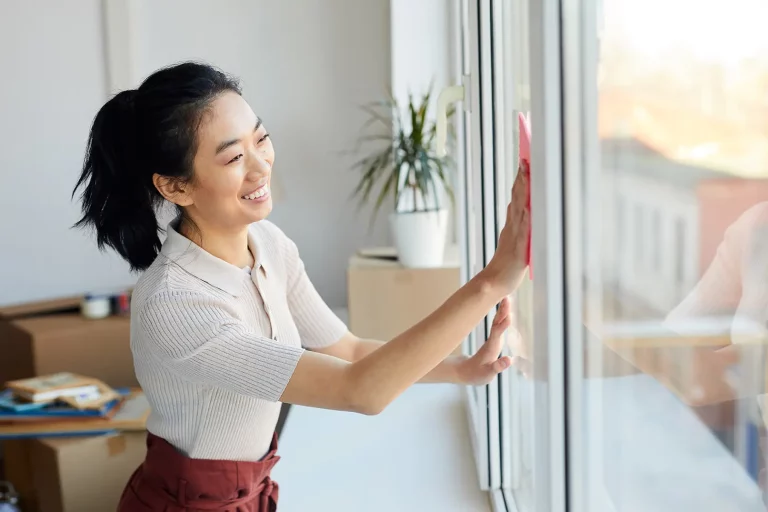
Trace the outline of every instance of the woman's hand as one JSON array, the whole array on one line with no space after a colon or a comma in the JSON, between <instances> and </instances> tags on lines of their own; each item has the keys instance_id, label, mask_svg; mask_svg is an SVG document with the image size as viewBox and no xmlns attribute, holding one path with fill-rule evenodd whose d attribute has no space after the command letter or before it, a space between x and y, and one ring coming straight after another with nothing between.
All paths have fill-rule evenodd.
<instances>
[{"instance_id":1,"label":"woman's hand","mask_svg":"<svg viewBox=\"0 0 768 512\"><path fill-rule=\"evenodd\" d=\"M512 199L507 209L506 221L500 235L496 251L491 261L483 271L495 285L499 286L505 296L515 291L520 284L528 265L527 261L530 226L528 170L524 162L518 172L512 191Z\"/></svg>"},{"instance_id":2,"label":"woman's hand","mask_svg":"<svg viewBox=\"0 0 768 512\"><path fill-rule=\"evenodd\" d=\"M485 385L492 381L495 376L511 366L512 360L507 356L499 357L503 347L503 334L511 324L511 303L509 298L505 297L500 304L492 325L490 336L474 355L460 363L457 369L460 384L469 385Z\"/></svg>"},{"instance_id":3,"label":"woman's hand","mask_svg":"<svg viewBox=\"0 0 768 512\"><path fill-rule=\"evenodd\" d=\"M693 407L710 405L735 400L737 396L737 392L727 377L729 368L739 363L742 356L740 352L741 347L734 345L727 345L715 349L711 347L695 348L688 357L688 363L691 368L691 375L690 380L682 383L678 392L685 404Z\"/></svg>"}]
</instances>

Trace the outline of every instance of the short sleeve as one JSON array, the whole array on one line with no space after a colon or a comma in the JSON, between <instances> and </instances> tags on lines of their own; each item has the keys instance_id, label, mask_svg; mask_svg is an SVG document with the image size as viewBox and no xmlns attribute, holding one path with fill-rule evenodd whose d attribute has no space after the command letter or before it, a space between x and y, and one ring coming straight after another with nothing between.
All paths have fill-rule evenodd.
<instances>
[{"instance_id":1,"label":"short sleeve","mask_svg":"<svg viewBox=\"0 0 768 512\"><path fill-rule=\"evenodd\" d=\"M191 381L202 384L219 387L241 394L274 402L279 401L304 350L299 347L287 346L260 335L247 324L236 318L229 305L210 296L193 292L162 292L150 298L143 306L138 315L140 335L153 353L171 371Z\"/></svg>"},{"instance_id":2,"label":"short sleeve","mask_svg":"<svg viewBox=\"0 0 768 512\"><path fill-rule=\"evenodd\" d=\"M294 242L286 237L287 249L286 261L287 269L287 296L289 308L300 335L303 346L310 349L323 348L333 344L340 340L348 331L347 327L330 308L324 301L317 291L306 272L305 267Z\"/></svg>"},{"instance_id":3,"label":"short sleeve","mask_svg":"<svg viewBox=\"0 0 768 512\"><path fill-rule=\"evenodd\" d=\"M742 295L742 281L745 263L744 258L750 236L761 215L765 209L765 205L759 205L744 212L727 230L712 262L700 280L684 300L667 316L666 324L671 327L678 321L715 315L731 315L736 311Z\"/></svg>"}]
</instances>

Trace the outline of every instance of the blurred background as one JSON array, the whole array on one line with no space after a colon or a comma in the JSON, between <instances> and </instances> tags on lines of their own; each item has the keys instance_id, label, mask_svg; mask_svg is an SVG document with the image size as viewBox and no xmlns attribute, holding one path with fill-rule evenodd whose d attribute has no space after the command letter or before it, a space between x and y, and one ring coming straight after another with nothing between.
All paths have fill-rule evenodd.
<instances>
[{"instance_id":1,"label":"blurred background","mask_svg":"<svg viewBox=\"0 0 768 512\"><path fill-rule=\"evenodd\" d=\"M71 228L79 217L79 195L71 196L81 169L90 126L98 109L117 91L137 87L146 76L161 67L186 60L204 61L240 78L245 98L270 131L276 152L273 186L274 210L270 218L296 242L313 283L327 303L362 336L387 340L427 314L460 285L454 216L446 216L438 260L430 269L406 268L396 260L390 217L396 207L393 194L386 197L374 217L376 195L362 202L354 193L364 173L353 165L374 150L386 149L393 135L392 112L373 104L395 100L406 117L410 93L417 108L430 91L424 130L434 130L436 94L460 73L459 44L454 38L459 2L376 0L229 1L81 0L70 2L39 0L30 2L0 1L0 139L4 140L0 160L0 376L2 382L66 371L98 379L119 391L136 391L129 345L129 292L137 277L113 251L99 252L91 232ZM298 461L275 471L282 487L281 510L361 510L377 488L399 488L435 461L418 450L429 445L448 471L433 484L463 489L466 500L488 504L475 480L460 389L425 386L381 417L361 419L349 414L284 408L279 427L286 460ZM0 412L4 478L13 484L24 511L102 512L114 508L122 488L143 455L143 409L127 428L116 423L95 424L80 417L63 426L40 413L39 422L19 417L7 402ZM421 511L436 492L434 488L410 493ZM359 142L368 133L384 138L384 144ZM350 316L348 303L358 306Z\"/></svg>"},{"instance_id":2,"label":"blurred background","mask_svg":"<svg viewBox=\"0 0 768 512\"><path fill-rule=\"evenodd\" d=\"M13 245L3 255L1 305L132 285L135 279L115 254L98 254L90 234L69 228L78 219L78 202L70 198L83 158L85 143L95 112L115 91L137 87L146 76L161 67L184 60L203 60L241 78L246 98L274 136L280 189L274 220L297 241L319 290L333 307L345 306L345 259L362 244L387 242L383 221L369 235L365 215L357 215L349 198L358 178L350 169L353 159L340 153L351 148L366 117L358 105L384 98L394 75L389 2L304 2L292 6L276 2L103 2L99 1L4 3L2 21L3 96L1 134L10 149L2 155L3 238ZM59 276L40 280L35 270L49 268Z\"/></svg>"},{"instance_id":3,"label":"blurred background","mask_svg":"<svg viewBox=\"0 0 768 512\"><path fill-rule=\"evenodd\" d=\"M101 0L0 2L0 378L2 382L68 371L100 380L122 397L87 419L65 408L23 411L10 386L0 397L1 480L12 482L25 512L98 512L113 509L126 480L143 456L145 412L128 349L130 290L136 278L113 252L99 252L90 233L72 229L80 210L72 192L80 171L90 123L103 102L163 66L185 60L203 60L241 78L246 98L273 137L276 153L272 220L295 241L318 292L357 336L388 340L427 315L488 262L494 251L521 153L519 114L528 115L532 132L533 271L514 296L515 321L504 350L517 364L487 386L416 385L376 418L284 405L279 427L282 459L276 468L281 510L425 510L549 512L765 511L768 306L768 34L762 29L768 8L761 0L732 0L728 3L648 0L257 0ZM494 310L456 351L472 355L488 336ZM436 122L445 118L447 157L440 156ZM446 111L437 109L441 92L448 101ZM412 155L430 162L425 171Z\"/></svg>"}]
</instances>

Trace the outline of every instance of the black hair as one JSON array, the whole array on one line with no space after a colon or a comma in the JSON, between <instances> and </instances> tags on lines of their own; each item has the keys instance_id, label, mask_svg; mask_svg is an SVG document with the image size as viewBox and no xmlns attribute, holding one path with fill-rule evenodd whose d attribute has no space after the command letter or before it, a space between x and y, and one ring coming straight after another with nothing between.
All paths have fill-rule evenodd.
<instances>
[{"instance_id":1,"label":"black hair","mask_svg":"<svg viewBox=\"0 0 768 512\"><path fill-rule=\"evenodd\" d=\"M74 226L95 228L98 249L113 248L126 260L134 271L144 270L154 261L161 247L156 211L165 201L153 183L153 174L187 182L192 178L194 157L197 149L197 131L203 117L216 97L227 91L242 94L238 80L207 64L185 62L158 70L147 78L137 89L121 91L104 104L94 118L89 137L82 172L72 195L82 186L82 217Z\"/></svg>"}]
</instances>

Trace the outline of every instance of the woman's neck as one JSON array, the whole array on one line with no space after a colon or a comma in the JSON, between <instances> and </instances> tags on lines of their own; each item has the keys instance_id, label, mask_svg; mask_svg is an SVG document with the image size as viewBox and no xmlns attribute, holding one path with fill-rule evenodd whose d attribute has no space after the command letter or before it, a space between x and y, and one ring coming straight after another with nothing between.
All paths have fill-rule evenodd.
<instances>
[{"instance_id":1,"label":"woman's neck","mask_svg":"<svg viewBox=\"0 0 768 512\"><path fill-rule=\"evenodd\" d=\"M248 226L224 232L220 230L206 229L194 225L188 221L182 219L179 229L180 234L191 240L207 252L220 259L240 268L253 266L254 258L250 251L248 244Z\"/></svg>"}]
</instances>

